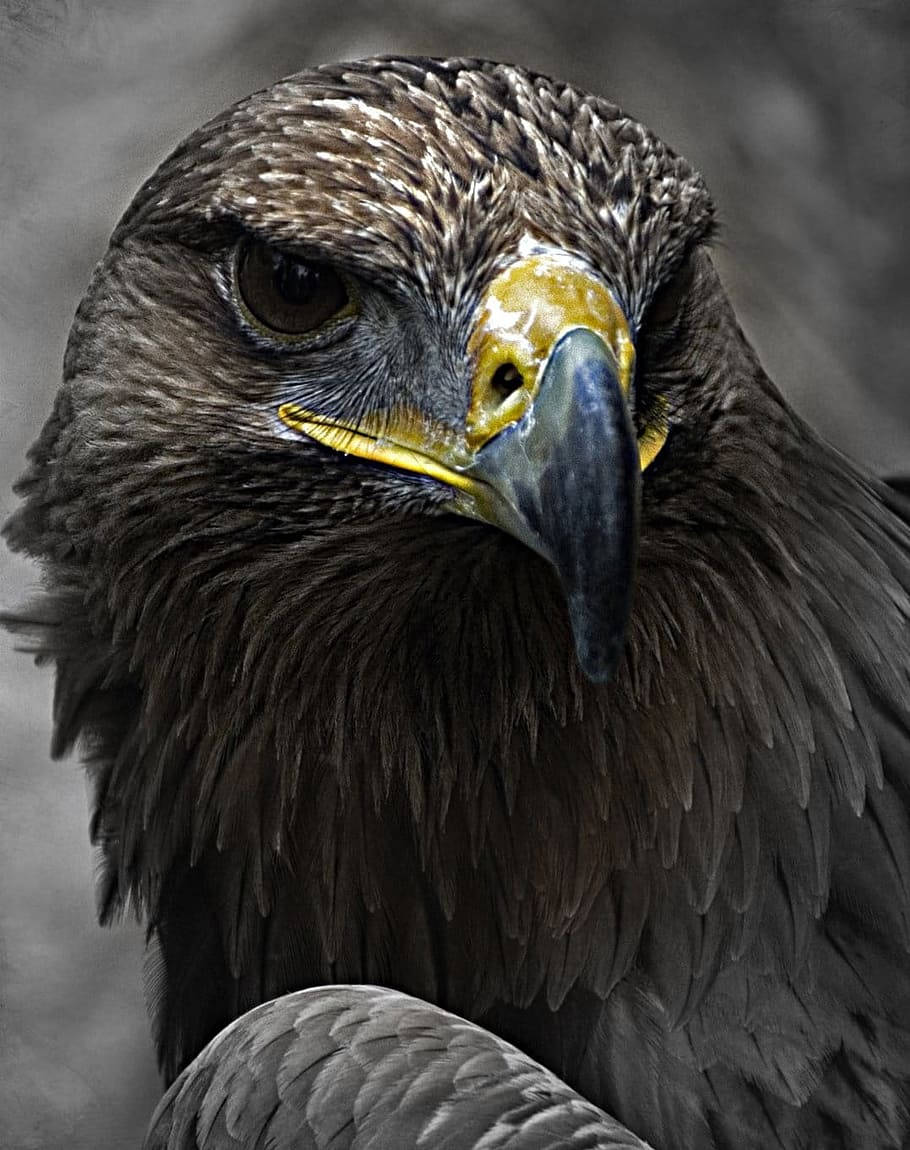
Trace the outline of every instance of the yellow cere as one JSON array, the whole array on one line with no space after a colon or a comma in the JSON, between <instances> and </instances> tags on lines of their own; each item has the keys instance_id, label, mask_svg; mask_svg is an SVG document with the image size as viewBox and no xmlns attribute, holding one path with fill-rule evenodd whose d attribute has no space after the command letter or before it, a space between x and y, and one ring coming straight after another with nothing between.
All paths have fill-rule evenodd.
<instances>
[{"instance_id":1,"label":"yellow cere","mask_svg":"<svg viewBox=\"0 0 910 1150\"><path fill-rule=\"evenodd\" d=\"M624 392L628 395L635 353L624 314L605 285L581 264L553 251L530 255L514 263L491 282L481 301L478 321L467 346L475 365L474 385L467 420L466 441L474 451L510 424L520 419L529 408L538 390L542 372L554 344L565 332L578 327L589 328L602 338L616 357L619 380ZM504 396L496 384L497 371L511 363L523 377L520 386Z\"/></svg>"}]
</instances>

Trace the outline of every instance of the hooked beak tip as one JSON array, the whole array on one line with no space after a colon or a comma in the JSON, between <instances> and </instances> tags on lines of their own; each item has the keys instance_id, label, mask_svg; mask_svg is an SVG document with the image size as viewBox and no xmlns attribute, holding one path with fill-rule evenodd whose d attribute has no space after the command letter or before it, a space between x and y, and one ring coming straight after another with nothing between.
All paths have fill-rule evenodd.
<instances>
[{"instance_id":1,"label":"hooked beak tip","mask_svg":"<svg viewBox=\"0 0 910 1150\"><path fill-rule=\"evenodd\" d=\"M564 334L555 345L544 371L538 395L524 418L478 451L474 472L495 495L479 515L519 538L551 563L563 585L579 664L589 680L602 683L611 679L621 658L631 605L636 563L641 476L637 444L615 356L596 332L578 327Z\"/></svg>"}]
</instances>

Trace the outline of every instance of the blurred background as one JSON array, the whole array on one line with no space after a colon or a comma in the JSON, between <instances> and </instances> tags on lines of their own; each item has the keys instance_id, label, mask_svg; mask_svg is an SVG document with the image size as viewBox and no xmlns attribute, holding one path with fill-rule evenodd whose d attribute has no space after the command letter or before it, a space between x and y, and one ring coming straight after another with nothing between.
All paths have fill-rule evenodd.
<instances>
[{"instance_id":1,"label":"blurred background","mask_svg":"<svg viewBox=\"0 0 910 1150\"><path fill-rule=\"evenodd\" d=\"M378 53L475 54L522 63L607 95L646 123L703 171L717 199L723 231L717 259L742 321L769 372L796 408L840 448L878 471L910 470L910 403L908 399L908 173L910 5L904 0L803 0L584 3L577 0L462 0L444 5L430 0L242 0L0 0L0 517L15 505L10 487L52 403L71 316L110 232L137 186L184 134L238 97L313 63ZM49 762L51 679L0 634L0 1149L66 1147L100 1150L137 1146L159 1091L142 996L142 935L135 923L104 931L95 924L85 790L77 762ZM0 606L14 606L37 584L38 573L4 551L0 556Z\"/></svg>"}]
</instances>

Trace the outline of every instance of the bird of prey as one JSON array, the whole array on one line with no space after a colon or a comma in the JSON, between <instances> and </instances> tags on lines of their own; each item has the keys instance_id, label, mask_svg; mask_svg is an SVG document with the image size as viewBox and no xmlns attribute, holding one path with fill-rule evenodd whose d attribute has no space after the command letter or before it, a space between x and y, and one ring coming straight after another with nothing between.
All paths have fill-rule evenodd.
<instances>
[{"instance_id":1,"label":"bird of prey","mask_svg":"<svg viewBox=\"0 0 910 1150\"><path fill-rule=\"evenodd\" d=\"M910 1144L910 535L907 499L826 444L787 407L743 335L712 263L713 201L695 169L612 103L516 67L471 60L377 59L304 71L240 102L191 135L144 184L117 228L74 319L57 405L31 453L7 539L45 566L47 593L18 622L56 669L55 753L81 739L94 789L93 835L102 853L101 919L130 906L149 925L155 1040L169 1080L226 1024L264 1000L320 983L392 986L466 1017L516 1045L655 1148L896 1148Z\"/></svg>"},{"instance_id":2,"label":"bird of prey","mask_svg":"<svg viewBox=\"0 0 910 1150\"><path fill-rule=\"evenodd\" d=\"M327 1147L373 1150L422 1146L439 1150L485 1147L489 1150L650 1150L645 1144L526 1055L484 1029L408 995L382 988L344 985L302 990L253 1009L218 1035L170 1087L154 1114L143 1150L225 1150L266 1145L273 1150L323 1150Z\"/></svg>"}]
</instances>

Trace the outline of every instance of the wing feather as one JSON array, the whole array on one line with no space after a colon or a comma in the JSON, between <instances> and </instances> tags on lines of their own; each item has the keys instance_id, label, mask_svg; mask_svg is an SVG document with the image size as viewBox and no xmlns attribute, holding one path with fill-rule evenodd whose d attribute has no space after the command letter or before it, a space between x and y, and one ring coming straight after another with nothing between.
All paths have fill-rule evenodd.
<instances>
[{"instance_id":1,"label":"wing feather","mask_svg":"<svg viewBox=\"0 0 910 1150\"><path fill-rule=\"evenodd\" d=\"M342 985L304 990L264 1004L235 1021L211 1042L170 1087L154 1114L143 1150L306 1150L379 1150L390 1147L423 1146L449 1150L649 1150L643 1141L526 1055L492 1033L419 999L378 987Z\"/></svg>"}]
</instances>

